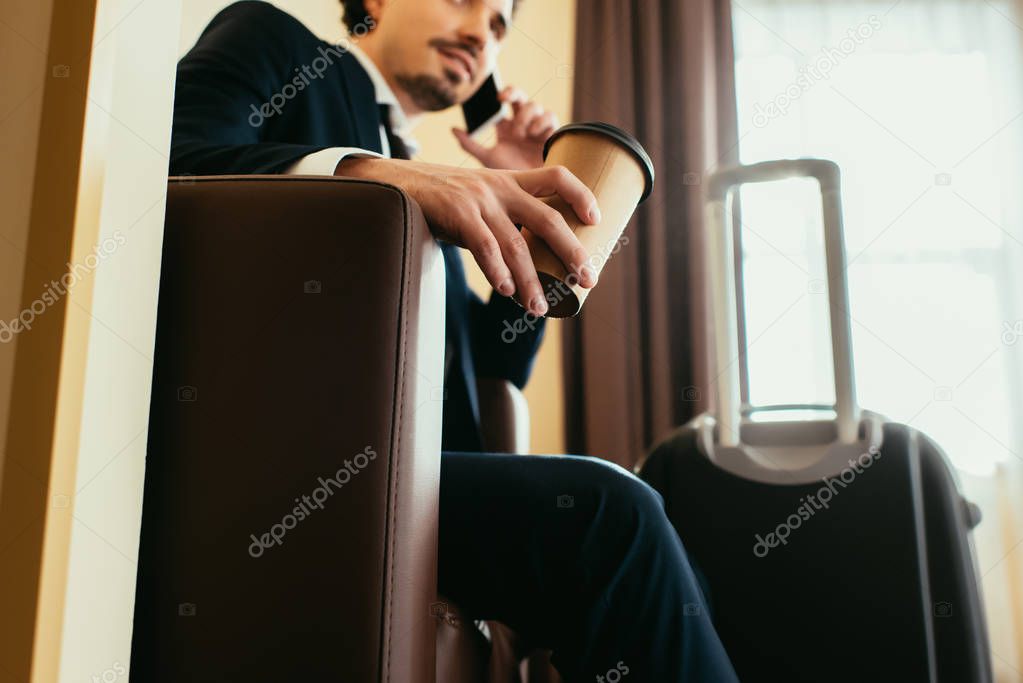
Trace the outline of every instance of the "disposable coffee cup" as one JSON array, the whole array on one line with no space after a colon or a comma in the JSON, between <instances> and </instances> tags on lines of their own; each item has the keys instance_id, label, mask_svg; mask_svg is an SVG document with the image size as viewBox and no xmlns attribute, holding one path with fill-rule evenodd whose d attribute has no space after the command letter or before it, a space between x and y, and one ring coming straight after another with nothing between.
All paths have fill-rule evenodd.
<instances>
[{"instance_id":1,"label":"disposable coffee cup","mask_svg":"<svg viewBox=\"0 0 1023 683\"><path fill-rule=\"evenodd\" d=\"M619 241L637 206L651 194L654 181L654 168L649 156L637 140L621 129L603 122L585 122L565 125L549 136L544 148L544 166L563 165L579 178L595 195L601 214L601 221L595 225L584 224L571 206L557 195L540 199L560 212L590 256L587 264L598 277L609 258L621 248ZM578 285L578 274L570 272L544 241L523 227L522 234L529 247L549 309L547 315L556 319L578 315L590 290ZM525 303L515 298L521 306Z\"/></svg>"}]
</instances>

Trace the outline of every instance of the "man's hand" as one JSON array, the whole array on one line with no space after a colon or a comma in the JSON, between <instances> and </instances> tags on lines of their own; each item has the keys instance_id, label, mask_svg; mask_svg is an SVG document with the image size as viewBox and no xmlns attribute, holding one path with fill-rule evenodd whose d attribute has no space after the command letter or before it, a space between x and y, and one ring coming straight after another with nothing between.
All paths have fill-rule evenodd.
<instances>
[{"instance_id":1,"label":"man's hand","mask_svg":"<svg viewBox=\"0 0 1023 683\"><path fill-rule=\"evenodd\" d=\"M545 242L570 271L576 273L582 287L592 287L596 282L595 273L586 264L589 256L561 214L536 198L556 194L566 201L584 223L593 224L601 220L595 197L586 185L563 166L554 166L524 171L469 169L412 161L374 158L345 158L337 168L335 175L373 179L400 187L419 203L436 237L469 250L496 291L508 297L519 291L521 300L534 315L541 316L547 312L548 306L527 246L515 224L523 225Z\"/></svg>"},{"instance_id":2,"label":"man's hand","mask_svg":"<svg viewBox=\"0 0 1023 683\"><path fill-rule=\"evenodd\" d=\"M499 100L511 103L513 116L502 120L496 124L497 142L493 147L487 148L474 140L465 130L455 128L451 129L464 150L472 155L488 168L496 169L526 170L540 167L543 163L542 153L544 144L549 136L559 127L557 117L537 103L529 101L522 91L509 85L500 92Z\"/></svg>"}]
</instances>

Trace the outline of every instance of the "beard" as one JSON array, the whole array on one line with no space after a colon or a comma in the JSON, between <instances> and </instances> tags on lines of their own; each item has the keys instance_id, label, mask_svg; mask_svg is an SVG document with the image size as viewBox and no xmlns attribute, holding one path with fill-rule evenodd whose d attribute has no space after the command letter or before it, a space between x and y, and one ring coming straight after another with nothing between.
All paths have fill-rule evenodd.
<instances>
[{"instance_id":1,"label":"beard","mask_svg":"<svg viewBox=\"0 0 1023 683\"><path fill-rule=\"evenodd\" d=\"M449 81L427 74L397 74L395 77L398 84L413 100L418 107L425 111L438 111L449 108L458 102L457 96L453 86Z\"/></svg>"}]
</instances>

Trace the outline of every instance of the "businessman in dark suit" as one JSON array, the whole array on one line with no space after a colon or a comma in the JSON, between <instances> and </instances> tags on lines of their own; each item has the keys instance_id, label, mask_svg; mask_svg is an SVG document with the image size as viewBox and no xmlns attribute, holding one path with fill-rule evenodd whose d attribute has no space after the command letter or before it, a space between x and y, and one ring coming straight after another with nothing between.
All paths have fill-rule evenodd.
<instances>
[{"instance_id":1,"label":"businessman in dark suit","mask_svg":"<svg viewBox=\"0 0 1023 683\"><path fill-rule=\"evenodd\" d=\"M523 388L542 338L547 303L516 224L524 225L547 242L586 287L596 284L586 254L562 216L536 197L560 194L585 223L600 222L599 208L590 190L565 168L542 168L541 145L557 126L555 117L511 87L501 93L514 115L499 124L496 144L488 149L456 130L460 143L487 168L464 169L411 160L418 147L410 132L419 117L466 101L488 76L512 21L517 0L342 0L351 39L334 46L317 38L296 19L264 2L238 2L217 15L178 67L170 173L199 175L273 173L336 175L374 179L401 187L421 206L443 250L447 272L447 302L439 589L476 618L500 620L554 653L553 662L567 681L615 681L627 676L636 681L731 683L736 677L709 619L704 593L655 492L626 471L600 460L571 456L516 457L483 453L475 384L477 376L504 378ZM486 304L468 289L458 249L468 249L495 290ZM524 313L508 297L517 291L539 322L507 344L501 333Z\"/></svg>"}]
</instances>

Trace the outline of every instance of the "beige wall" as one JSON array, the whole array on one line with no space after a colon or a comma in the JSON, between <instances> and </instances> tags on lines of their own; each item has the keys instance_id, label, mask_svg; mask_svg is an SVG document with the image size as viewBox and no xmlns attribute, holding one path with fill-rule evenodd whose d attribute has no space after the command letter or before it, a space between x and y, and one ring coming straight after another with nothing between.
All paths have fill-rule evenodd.
<instances>
[{"instance_id":1,"label":"beige wall","mask_svg":"<svg viewBox=\"0 0 1023 683\"><path fill-rule=\"evenodd\" d=\"M569 122L571 111L571 65L574 46L574 24L575 0L526 0L522 5L499 61L503 84L517 86L558 115L562 123ZM531 411L532 451L539 453L564 453L563 420L564 416L560 350L561 338L559 323L553 320L548 326L546 340L537 360L535 372L526 391ZM478 162L462 150L450 131L451 126L464 126L459 108L454 108L424 118L415 133L422 145L421 160L467 167L479 167ZM336 41L344 36L338 0L274 0L274 4L293 14L324 39ZM223 7L231 3L227 0L184 0L180 49L183 54L194 43L205 24ZM465 260L471 284L483 297L489 296L489 286L470 257Z\"/></svg>"},{"instance_id":2,"label":"beige wall","mask_svg":"<svg viewBox=\"0 0 1023 683\"><path fill-rule=\"evenodd\" d=\"M95 205L87 219L96 223L98 235L88 244L76 245L76 252L86 254L97 244L115 247L95 272L92 301L88 308L72 307L69 313L91 327L79 437L77 473L73 491L64 492L72 499L74 518L64 617L64 644L60 665L60 681L103 680L129 664L156 317L177 42L179 4L165 1L100 0L98 12L84 155L83 190Z\"/></svg>"}]
</instances>

